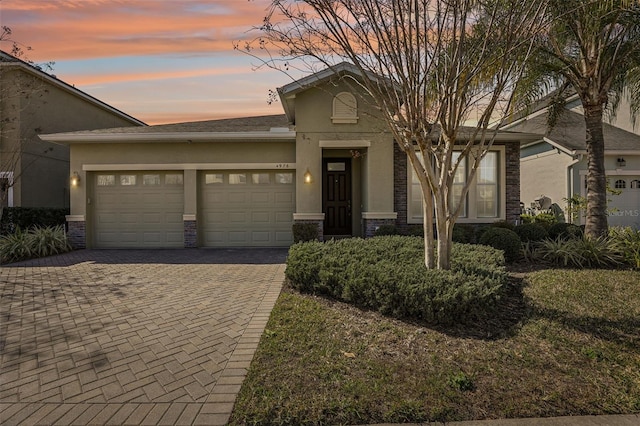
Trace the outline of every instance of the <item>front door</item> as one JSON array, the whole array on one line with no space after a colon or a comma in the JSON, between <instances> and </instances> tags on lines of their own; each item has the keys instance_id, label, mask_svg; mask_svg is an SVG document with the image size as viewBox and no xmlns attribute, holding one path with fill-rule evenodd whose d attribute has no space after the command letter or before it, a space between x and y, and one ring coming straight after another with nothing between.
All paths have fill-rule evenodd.
<instances>
[{"instance_id":1,"label":"front door","mask_svg":"<svg viewBox=\"0 0 640 426\"><path fill-rule=\"evenodd\" d=\"M323 212L325 213L324 230L324 236L352 236L351 195L351 159L339 158L341 159L323 159Z\"/></svg>"}]
</instances>

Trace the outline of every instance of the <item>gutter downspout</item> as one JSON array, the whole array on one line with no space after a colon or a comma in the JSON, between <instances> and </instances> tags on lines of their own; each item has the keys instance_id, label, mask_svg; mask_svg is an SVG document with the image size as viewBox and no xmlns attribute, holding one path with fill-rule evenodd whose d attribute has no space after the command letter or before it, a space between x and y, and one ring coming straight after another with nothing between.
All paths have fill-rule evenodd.
<instances>
[{"instance_id":1,"label":"gutter downspout","mask_svg":"<svg viewBox=\"0 0 640 426\"><path fill-rule=\"evenodd\" d=\"M581 154L572 154L573 159L574 160L567 165L567 200L573 196L575 188L574 185L574 176L575 178L574 167L575 165L582 161L583 155ZM567 207L568 215L568 223L573 223L573 213L570 205L568 203Z\"/></svg>"}]
</instances>

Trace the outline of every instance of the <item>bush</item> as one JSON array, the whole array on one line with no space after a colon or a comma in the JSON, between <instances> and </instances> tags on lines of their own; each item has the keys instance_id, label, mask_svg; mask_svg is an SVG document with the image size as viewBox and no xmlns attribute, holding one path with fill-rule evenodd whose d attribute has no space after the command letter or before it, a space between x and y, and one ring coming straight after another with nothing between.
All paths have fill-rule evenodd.
<instances>
[{"instance_id":1,"label":"bush","mask_svg":"<svg viewBox=\"0 0 640 426\"><path fill-rule=\"evenodd\" d=\"M316 241L319 239L319 235L318 224L313 222L299 222L293 224L292 228L294 244L295 243L310 241Z\"/></svg>"},{"instance_id":2,"label":"bush","mask_svg":"<svg viewBox=\"0 0 640 426\"><path fill-rule=\"evenodd\" d=\"M0 219L0 232L4 235L14 232L18 228L25 230L38 226L41 227L54 227L65 224L66 220L65 216L69 214L69 209L42 208L6 207L2 209L2 216Z\"/></svg>"},{"instance_id":3,"label":"bush","mask_svg":"<svg viewBox=\"0 0 640 426\"><path fill-rule=\"evenodd\" d=\"M515 227L514 230L522 242L531 242L540 241L548 237L548 234L545 228L541 225L537 223L531 223L527 224L522 224Z\"/></svg>"},{"instance_id":4,"label":"bush","mask_svg":"<svg viewBox=\"0 0 640 426\"><path fill-rule=\"evenodd\" d=\"M613 227L609 229L611 241L621 253L625 262L635 269L640 269L640 230L635 230L630 227Z\"/></svg>"},{"instance_id":5,"label":"bush","mask_svg":"<svg viewBox=\"0 0 640 426\"><path fill-rule=\"evenodd\" d=\"M472 226L465 224L455 224L453 229L453 233L452 238L453 242L465 244L472 243L474 239L474 229Z\"/></svg>"},{"instance_id":6,"label":"bush","mask_svg":"<svg viewBox=\"0 0 640 426\"><path fill-rule=\"evenodd\" d=\"M541 213L533 217L534 221L533 223L536 223L541 225L547 229L552 225L558 222L558 220L554 214L548 213Z\"/></svg>"},{"instance_id":7,"label":"bush","mask_svg":"<svg viewBox=\"0 0 640 426\"><path fill-rule=\"evenodd\" d=\"M306 243L293 245L290 250L285 273L291 285L300 291L326 295L364 308L376 310L386 315L418 319L431 323L450 323L470 321L476 316L494 308L504 291L507 276L504 267L504 258L500 252L489 247L455 244L452 250L452 269L448 271L438 270L427 270L424 265L424 247L422 238L402 236L382 236L364 240L356 238L319 243Z\"/></svg>"},{"instance_id":8,"label":"bush","mask_svg":"<svg viewBox=\"0 0 640 426\"><path fill-rule=\"evenodd\" d=\"M374 236L375 236L398 235L399 233L395 225L380 225L374 232Z\"/></svg>"},{"instance_id":9,"label":"bush","mask_svg":"<svg viewBox=\"0 0 640 426\"><path fill-rule=\"evenodd\" d=\"M71 247L67 239L63 226L55 227L37 227L24 231L19 228L13 233L0 238L0 263L9 263L32 258L43 257L70 251Z\"/></svg>"},{"instance_id":10,"label":"bush","mask_svg":"<svg viewBox=\"0 0 640 426\"><path fill-rule=\"evenodd\" d=\"M583 234L582 228L577 225L569 223L557 223L552 225L548 230L548 238L555 240L556 239L561 239L565 240L570 239L575 239L582 238Z\"/></svg>"},{"instance_id":11,"label":"bush","mask_svg":"<svg viewBox=\"0 0 640 426\"><path fill-rule=\"evenodd\" d=\"M560 238L552 240L546 240L542 242L535 248L534 259L560 266L582 268L591 268L614 267L623 264L624 258L613 238L587 238L564 240Z\"/></svg>"},{"instance_id":12,"label":"bush","mask_svg":"<svg viewBox=\"0 0 640 426\"><path fill-rule=\"evenodd\" d=\"M491 224L492 227L496 227L503 228L507 229L514 230L515 227L516 226L505 220L500 220L502 221L497 221Z\"/></svg>"},{"instance_id":13,"label":"bush","mask_svg":"<svg viewBox=\"0 0 640 426\"><path fill-rule=\"evenodd\" d=\"M506 262L513 262L519 260L521 256L521 241L517 234L513 231L503 228L490 227L483 232L479 240L480 244L489 246L503 251Z\"/></svg>"}]
</instances>

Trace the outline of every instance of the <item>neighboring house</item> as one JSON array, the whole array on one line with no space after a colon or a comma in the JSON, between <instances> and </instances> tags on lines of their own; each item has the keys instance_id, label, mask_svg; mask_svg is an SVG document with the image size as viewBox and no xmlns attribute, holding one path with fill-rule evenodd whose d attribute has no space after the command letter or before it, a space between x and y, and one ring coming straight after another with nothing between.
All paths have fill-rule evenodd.
<instances>
[{"instance_id":1,"label":"neighboring house","mask_svg":"<svg viewBox=\"0 0 640 426\"><path fill-rule=\"evenodd\" d=\"M547 125L547 108L542 108L503 128L510 130L544 134L544 138L523 144L521 148L521 198L526 208L542 197L546 197L564 209L567 221L572 220L566 200L575 195L586 197L587 154L586 149L586 128L580 102L576 95L572 95L567 102L566 109L550 132ZM609 187L620 191L619 195L608 194L609 217L608 221L610 226L630 226L640 229L640 134L634 131L630 118L626 112L629 108L624 104L619 107L620 114L613 124L604 123L603 127L605 142L605 166ZM582 212L574 212L577 216L577 224L584 220Z\"/></svg>"},{"instance_id":2,"label":"neighboring house","mask_svg":"<svg viewBox=\"0 0 640 426\"><path fill-rule=\"evenodd\" d=\"M40 140L38 134L104 128L109 127L142 126L144 123L98 100L32 65L0 50L0 194L3 207L69 207L69 147Z\"/></svg>"},{"instance_id":3,"label":"neighboring house","mask_svg":"<svg viewBox=\"0 0 640 426\"><path fill-rule=\"evenodd\" d=\"M297 222L318 223L321 239L343 236L371 236L380 225L392 224L402 229L422 224L421 194L406 157L400 150L376 110L345 82L344 76L358 77L355 67L343 63L333 71L325 70L280 88L279 92L285 115L279 115L82 132L42 135L43 140L70 145L71 173L79 175L80 182L71 192L71 214L68 218L69 232L76 247L112 248L139 247L202 247L289 246L292 242L292 223ZM481 182L472 186L461 222L478 224L504 220L515 222L519 217L519 163L520 143L541 137L501 131L479 174Z\"/></svg>"}]
</instances>

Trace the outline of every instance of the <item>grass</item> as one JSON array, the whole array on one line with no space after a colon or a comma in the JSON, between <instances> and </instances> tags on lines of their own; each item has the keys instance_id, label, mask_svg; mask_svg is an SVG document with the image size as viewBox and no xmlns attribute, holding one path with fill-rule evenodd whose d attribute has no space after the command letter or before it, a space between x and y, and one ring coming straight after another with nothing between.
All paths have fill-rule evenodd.
<instances>
[{"instance_id":1,"label":"grass","mask_svg":"<svg viewBox=\"0 0 640 426\"><path fill-rule=\"evenodd\" d=\"M477 419L623 413L640 413L640 272L601 270L543 270L514 276L512 291L493 321L470 328L434 328L387 318L373 312L359 310L348 305L285 289L277 302L235 406L230 424L350 424L468 420Z\"/></svg>"}]
</instances>

